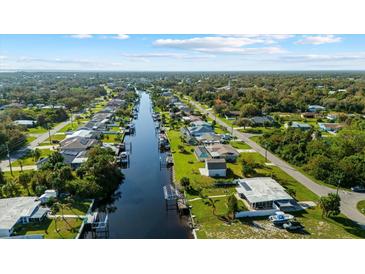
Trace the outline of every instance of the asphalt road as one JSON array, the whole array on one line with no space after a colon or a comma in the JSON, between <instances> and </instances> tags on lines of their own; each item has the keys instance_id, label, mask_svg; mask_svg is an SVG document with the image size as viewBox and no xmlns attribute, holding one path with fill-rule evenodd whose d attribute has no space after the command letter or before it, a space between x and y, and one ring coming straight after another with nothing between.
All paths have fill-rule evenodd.
<instances>
[{"instance_id":1,"label":"asphalt road","mask_svg":"<svg viewBox=\"0 0 365 274\"><path fill-rule=\"evenodd\" d=\"M319 196L324 196L331 192L336 192L336 190L322 185L318 184L297 170L281 159L270 152L266 150L258 144L250 139L249 138L252 134L243 133L238 131L234 129L230 126L217 117L210 111L203 108L195 102L190 100L191 104L214 120L220 125L227 128L233 135L247 143L251 148L265 157L270 161L296 180L303 185ZM357 203L362 200L365 200L365 193L357 193L343 190L339 190L339 194L341 199L341 212L349 218L365 228L365 216L358 211L356 207Z\"/></svg>"},{"instance_id":2,"label":"asphalt road","mask_svg":"<svg viewBox=\"0 0 365 274\"><path fill-rule=\"evenodd\" d=\"M31 142L25 147L14 152L10 155L11 161L12 162L13 162L25 155L28 150L31 149L35 149L39 144L43 142L49 137L49 133L47 131L46 133L40 134L35 140ZM50 134L53 135L56 133L71 122L69 118L68 120L59 124L51 130L50 129ZM0 166L1 170L8 170L7 168L9 167L9 163L8 159L7 159L0 161Z\"/></svg>"}]
</instances>

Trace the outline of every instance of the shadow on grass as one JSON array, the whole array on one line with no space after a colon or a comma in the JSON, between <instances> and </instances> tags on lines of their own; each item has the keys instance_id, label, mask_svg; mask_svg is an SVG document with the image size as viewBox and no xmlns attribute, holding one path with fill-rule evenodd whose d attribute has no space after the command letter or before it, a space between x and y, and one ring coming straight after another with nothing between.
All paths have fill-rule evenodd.
<instances>
[{"instance_id":1,"label":"shadow on grass","mask_svg":"<svg viewBox=\"0 0 365 274\"><path fill-rule=\"evenodd\" d=\"M342 225L347 232L358 237L365 238L365 229L363 229L355 222L345 217L341 216L332 216L327 218L327 219L333 221Z\"/></svg>"}]
</instances>

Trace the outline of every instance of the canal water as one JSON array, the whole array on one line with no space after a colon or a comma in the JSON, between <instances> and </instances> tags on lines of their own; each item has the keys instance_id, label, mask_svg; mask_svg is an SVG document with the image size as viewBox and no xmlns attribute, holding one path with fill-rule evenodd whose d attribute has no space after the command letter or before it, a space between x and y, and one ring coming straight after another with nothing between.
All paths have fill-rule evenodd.
<instances>
[{"instance_id":1,"label":"canal water","mask_svg":"<svg viewBox=\"0 0 365 274\"><path fill-rule=\"evenodd\" d=\"M155 130L155 124L152 118L151 100L149 94L141 92L138 118L134 120L136 131L134 135L125 137L126 143L131 143L130 163L128 168L123 170L125 178L119 189L120 197L115 200L112 205L114 209L109 215L110 238L155 239L166 239L191 238L191 234L185 217L181 218L175 210L166 210L163 190L163 186L171 183L171 171L165 167L161 166L160 161L165 164L165 155L159 152L158 145L158 137Z\"/></svg>"}]
</instances>

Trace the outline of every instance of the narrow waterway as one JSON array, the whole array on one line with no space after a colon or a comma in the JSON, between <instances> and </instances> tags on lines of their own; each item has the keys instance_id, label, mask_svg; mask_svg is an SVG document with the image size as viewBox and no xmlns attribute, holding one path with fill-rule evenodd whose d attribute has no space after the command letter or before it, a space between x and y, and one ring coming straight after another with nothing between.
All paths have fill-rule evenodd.
<instances>
[{"instance_id":1,"label":"narrow waterway","mask_svg":"<svg viewBox=\"0 0 365 274\"><path fill-rule=\"evenodd\" d=\"M191 234L186 219L180 218L175 210L166 210L165 202L163 192L163 186L169 184L171 180L171 171L165 168L160 166L160 159L164 162L165 155L160 153L158 147L158 138L155 131L155 124L152 118L151 101L148 93L141 92L141 96L139 108L138 118L134 120L136 131L134 135L126 137L125 141L131 144L132 152L130 156L130 163L129 168L122 170L126 177L119 189L121 196L113 203L114 211L109 216L110 238L157 239L172 238L170 239L185 238L190 238Z\"/></svg>"}]
</instances>

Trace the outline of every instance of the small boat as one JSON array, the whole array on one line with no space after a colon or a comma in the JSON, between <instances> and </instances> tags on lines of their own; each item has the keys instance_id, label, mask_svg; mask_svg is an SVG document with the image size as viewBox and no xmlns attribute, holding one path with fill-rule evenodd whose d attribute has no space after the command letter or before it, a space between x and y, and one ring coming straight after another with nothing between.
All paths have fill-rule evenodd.
<instances>
[{"instance_id":1,"label":"small boat","mask_svg":"<svg viewBox=\"0 0 365 274\"><path fill-rule=\"evenodd\" d=\"M173 165L173 160L172 156L167 156L166 159L166 164L169 165Z\"/></svg>"},{"instance_id":2,"label":"small boat","mask_svg":"<svg viewBox=\"0 0 365 274\"><path fill-rule=\"evenodd\" d=\"M288 222L290 220L294 219L294 216L289 214L287 214L281 211L278 211L274 213L276 214L274 215L269 216L269 220L274 223L272 224L279 225Z\"/></svg>"},{"instance_id":3,"label":"small boat","mask_svg":"<svg viewBox=\"0 0 365 274\"><path fill-rule=\"evenodd\" d=\"M123 164L124 163L128 163L128 153L124 151L125 152L121 152L119 156L119 162Z\"/></svg>"}]
</instances>

